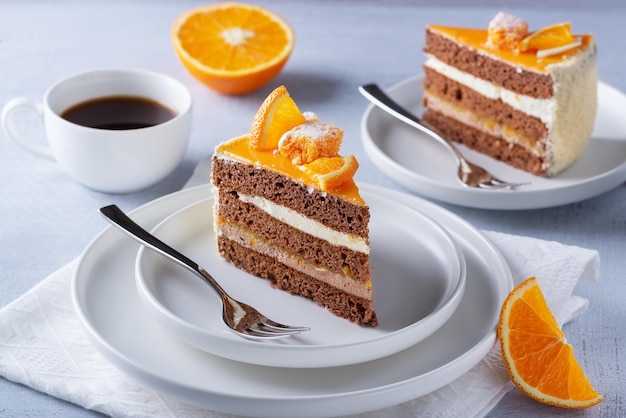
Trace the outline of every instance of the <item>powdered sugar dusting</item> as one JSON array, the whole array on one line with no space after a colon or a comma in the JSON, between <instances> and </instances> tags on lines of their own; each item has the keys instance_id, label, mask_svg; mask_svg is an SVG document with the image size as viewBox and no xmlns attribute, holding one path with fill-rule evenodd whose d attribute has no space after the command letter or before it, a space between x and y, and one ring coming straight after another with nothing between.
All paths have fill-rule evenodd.
<instances>
[{"instance_id":1,"label":"powdered sugar dusting","mask_svg":"<svg viewBox=\"0 0 626 418\"><path fill-rule=\"evenodd\" d=\"M525 21L516 17L500 11L491 21L488 28L488 39L486 45L491 48L506 50L516 50L520 41L528 34L528 23Z\"/></svg>"},{"instance_id":2,"label":"powdered sugar dusting","mask_svg":"<svg viewBox=\"0 0 626 418\"><path fill-rule=\"evenodd\" d=\"M507 31L522 31L527 32L528 28L528 24L523 20L512 15L508 14L504 12L499 12L491 21L489 24L489 29L501 28Z\"/></svg>"},{"instance_id":3,"label":"powdered sugar dusting","mask_svg":"<svg viewBox=\"0 0 626 418\"><path fill-rule=\"evenodd\" d=\"M322 157L331 157L338 154L343 136L343 130L335 126L324 123L314 119L299 125L284 133L281 137L278 143L278 149L281 154L292 160L292 163L296 165L306 164Z\"/></svg>"}]
</instances>

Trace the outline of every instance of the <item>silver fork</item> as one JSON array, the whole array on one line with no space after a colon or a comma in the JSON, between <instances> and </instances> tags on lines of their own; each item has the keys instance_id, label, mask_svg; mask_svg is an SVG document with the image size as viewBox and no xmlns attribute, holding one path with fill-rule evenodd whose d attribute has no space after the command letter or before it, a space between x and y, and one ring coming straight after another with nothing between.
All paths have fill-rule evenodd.
<instances>
[{"instance_id":1,"label":"silver fork","mask_svg":"<svg viewBox=\"0 0 626 418\"><path fill-rule=\"evenodd\" d=\"M458 165L457 175L460 182L464 185L470 187L475 187L487 189L511 189L530 183L516 183L504 181L496 177L483 168L468 161L461 153L451 140L438 133L435 128L422 121L416 116L404 108L392 99L375 84L367 84L359 87L360 93L372 103L396 118L418 129L443 144L456 158Z\"/></svg>"},{"instance_id":2,"label":"silver fork","mask_svg":"<svg viewBox=\"0 0 626 418\"><path fill-rule=\"evenodd\" d=\"M227 326L235 333L245 338L255 340L275 339L297 334L311 329L307 327L297 327L285 325L268 319L254 308L229 296L213 277L202 267L195 262L163 242L148 232L132 220L120 209L115 204L100 208L100 212L115 226L145 246L174 261L196 274L214 289L220 295L222 302L222 317Z\"/></svg>"}]
</instances>

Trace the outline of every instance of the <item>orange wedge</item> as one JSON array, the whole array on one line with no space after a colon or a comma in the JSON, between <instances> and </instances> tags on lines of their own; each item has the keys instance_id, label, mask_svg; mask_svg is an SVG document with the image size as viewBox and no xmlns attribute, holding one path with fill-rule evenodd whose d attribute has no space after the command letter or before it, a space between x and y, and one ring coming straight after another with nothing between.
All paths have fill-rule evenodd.
<instances>
[{"instance_id":1,"label":"orange wedge","mask_svg":"<svg viewBox=\"0 0 626 418\"><path fill-rule=\"evenodd\" d=\"M352 179L358 168L358 162L352 154L348 156L324 157L317 159L311 163L298 166L306 175L317 181L322 190L335 190L348 181Z\"/></svg>"},{"instance_id":2,"label":"orange wedge","mask_svg":"<svg viewBox=\"0 0 626 418\"><path fill-rule=\"evenodd\" d=\"M575 41L571 31L571 25L569 21L548 26L534 32L529 35L522 40L519 45L519 50L523 52L531 50L543 50L555 48L570 44Z\"/></svg>"},{"instance_id":3,"label":"orange wedge","mask_svg":"<svg viewBox=\"0 0 626 418\"><path fill-rule=\"evenodd\" d=\"M566 340L547 304L535 277L531 277L520 284L509 294L501 309L498 326L498 338L501 346L502 356L511 379L520 390L530 397L542 403L565 408L586 408L597 404L603 400L602 395L595 391L574 355L573 348Z\"/></svg>"},{"instance_id":4,"label":"orange wedge","mask_svg":"<svg viewBox=\"0 0 626 418\"><path fill-rule=\"evenodd\" d=\"M195 78L216 91L227 94L243 94L257 89L266 84L278 74L284 66L294 47L294 33L289 24L277 14L258 6L239 3L218 3L193 9L180 16L173 25L171 36L174 48L183 65Z\"/></svg>"},{"instance_id":5,"label":"orange wedge","mask_svg":"<svg viewBox=\"0 0 626 418\"><path fill-rule=\"evenodd\" d=\"M277 149L279 140L283 134L298 125L305 123L306 119L284 86L279 86L267 96L254 117L252 126L250 130L250 148L258 150L270 150Z\"/></svg>"}]
</instances>

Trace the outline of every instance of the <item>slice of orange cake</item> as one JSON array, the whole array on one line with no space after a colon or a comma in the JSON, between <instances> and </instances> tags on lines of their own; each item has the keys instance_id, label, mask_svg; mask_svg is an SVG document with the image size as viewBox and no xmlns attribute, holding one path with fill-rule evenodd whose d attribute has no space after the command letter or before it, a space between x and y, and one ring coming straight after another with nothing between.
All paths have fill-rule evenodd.
<instances>
[{"instance_id":1,"label":"slice of orange cake","mask_svg":"<svg viewBox=\"0 0 626 418\"><path fill-rule=\"evenodd\" d=\"M488 28L474 29L432 25L427 25L425 49L427 59L424 66L424 119L448 137L480 152L536 175L551 177L570 166L582 153L593 130L597 106L597 83L596 50L593 35L573 35L569 23L556 24L530 33L526 21L500 12L490 23Z\"/></svg>"},{"instance_id":2,"label":"slice of orange cake","mask_svg":"<svg viewBox=\"0 0 626 418\"><path fill-rule=\"evenodd\" d=\"M239 268L258 277L269 279L274 287L311 299L334 314L361 325L377 326L377 320L372 304L369 256L369 208L360 195L353 178L358 165L355 157L338 155L344 131L339 128L319 121L314 114L301 112L282 85L268 96L256 114L250 133L217 145L212 160L212 183L215 202L214 217L218 249L221 256Z\"/></svg>"}]
</instances>

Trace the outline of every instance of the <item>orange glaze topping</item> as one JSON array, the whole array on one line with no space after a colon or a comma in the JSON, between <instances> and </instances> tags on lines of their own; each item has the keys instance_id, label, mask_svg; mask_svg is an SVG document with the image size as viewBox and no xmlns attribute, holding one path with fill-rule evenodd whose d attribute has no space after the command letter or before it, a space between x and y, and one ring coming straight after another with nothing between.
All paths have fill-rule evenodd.
<instances>
[{"instance_id":1,"label":"orange glaze topping","mask_svg":"<svg viewBox=\"0 0 626 418\"><path fill-rule=\"evenodd\" d=\"M573 35L582 38L582 45L561 53L548 56L542 58L538 58L535 51L520 52L497 49L486 46L488 34L487 29L477 29L450 27L437 25L428 25L427 28L443 35L463 45L496 57L504 61L518 65L523 68L538 71L543 73L547 73L546 67L550 65L562 62L579 53L581 49L589 45L593 45L593 35Z\"/></svg>"},{"instance_id":2,"label":"orange glaze topping","mask_svg":"<svg viewBox=\"0 0 626 418\"><path fill-rule=\"evenodd\" d=\"M308 176L294 165L290 159L273 150L252 150L249 145L250 136L246 134L221 144L217 146L216 152L229 158L251 164L257 165L291 178L308 186L320 189L316 181ZM358 188L353 180L349 180L336 190L328 190L326 192L358 205L366 204L359 194Z\"/></svg>"}]
</instances>

